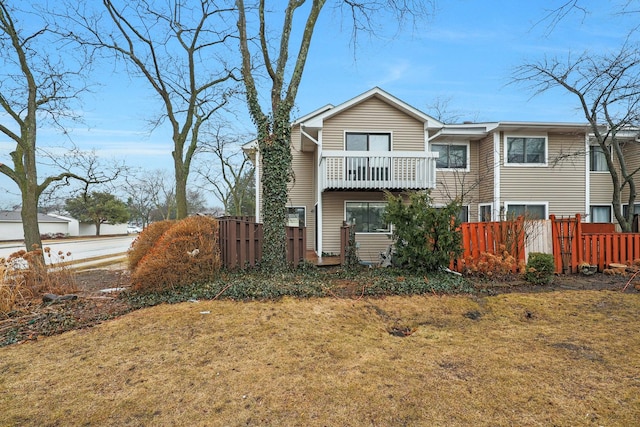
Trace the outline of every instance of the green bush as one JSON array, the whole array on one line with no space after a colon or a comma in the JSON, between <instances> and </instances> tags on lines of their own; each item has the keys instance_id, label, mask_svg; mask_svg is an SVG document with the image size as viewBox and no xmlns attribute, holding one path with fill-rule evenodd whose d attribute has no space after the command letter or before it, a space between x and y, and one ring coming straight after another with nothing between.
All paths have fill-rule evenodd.
<instances>
[{"instance_id":1,"label":"green bush","mask_svg":"<svg viewBox=\"0 0 640 427\"><path fill-rule=\"evenodd\" d=\"M526 281L530 283L544 285L552 283L555 270L554 256L550 254L540 253L530 253L524 276Z\"/></svg>"},{"instance_id":2,"label":"green bush","mask_svg":"<svg viewBox=\"0 0 640 427\"><path fill-rule=\"evenodd\" d=\"M414 271L435 271L444 267L448 267L452 259L459 257L462 252L462 238L459 228L459 221L458 217L461 207L459 201L454 201L443 207L434 208L432 199L428 191L408 192L408 203L402 195L396 196L386 192L387 204L384 220L393 224L394 253L393 258L393 264Z\"/></svg>"}]
</instances>

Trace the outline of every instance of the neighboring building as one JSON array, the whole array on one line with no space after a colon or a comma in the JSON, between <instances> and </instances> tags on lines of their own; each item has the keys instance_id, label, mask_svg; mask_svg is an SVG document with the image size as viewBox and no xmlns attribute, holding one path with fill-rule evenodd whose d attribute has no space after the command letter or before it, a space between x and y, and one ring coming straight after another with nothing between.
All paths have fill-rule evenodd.
<instances>
[{"instance_id":1,"label":"neighboring building","mask_svg":"<svg viewBox=\"0 0 640 427\"><path fill-rule=\"evenodd\" d=\"M582 214L587 221L609 219L601 206L611 206L611 184L600 171L601 165L589 155L588 124L569 123L503 122L444 124L376 87L340 105L328 105L298 119L292 125L293 179L289 186L289 224L307 226L307 247L320 255L340 252L340 228L344 221L354 222L361 260L377 261L379 253L390 244L391 227L380 220L385 204L383 189L397 194L405 190L430 190L436 204L446 204L454 198L462 199L461 220L470 222L493 220L524 214L530 218ZM254 142L244 146L256 165L256 216L261 222L260 157Z\"/></svg>"},{"instance_id":2,"label":"neighboring building","mask_svg":"<svg viewBox=\"0 0 640 427\"><path fill-rule=\"evenodd\" d=\"M0 241L24 240L24 235L20 211L0 211ZM66 218L57 216L42 214L38 214L38 221L41 234L50 234L54 235L60 233L65 235L69 235L69 225L73 220Z\"/></svg>"},{"instance_id":3,"label":"neighboring building","mask_svg":"<svg viewBox=\"0 0 640 427\"><path fill-rule=\"evenodd\" d=\"M82 236L95 236L95 225L88 223L79 223L76 219L53 214L42 214L38 213L38 220L41 235L50 235L54 236L58 234L71 237ZM21 211L0 211L0 241L11 241L15 240L20 241L24 240L24 235L21 215ZM101 235L127 235L127 223L123 224L101 224Z\"/></svg>"}]
</instances>

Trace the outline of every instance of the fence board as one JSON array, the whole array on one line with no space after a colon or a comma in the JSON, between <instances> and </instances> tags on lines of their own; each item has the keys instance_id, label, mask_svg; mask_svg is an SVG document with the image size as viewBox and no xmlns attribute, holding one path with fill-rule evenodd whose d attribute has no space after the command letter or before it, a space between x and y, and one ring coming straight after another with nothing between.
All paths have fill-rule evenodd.
<instances>
[{"instance_id":1,"label":"fence board","mask_svg":"<svg viewBox=\"0 0 640 427\"><path fill-rule=\"evenodd\" d=\"M219 241L222 263L224 267L231 270L236 268L255 267L262 257L262 251L263 231L262 224L253 222L251 217L224 217L219 219L220 236ZM306 252L306 227L286 227L287 239L286 243L287 259L288 263L294 266L298 265L300 261L304 260Z\"/></svg>"}]
</instances>

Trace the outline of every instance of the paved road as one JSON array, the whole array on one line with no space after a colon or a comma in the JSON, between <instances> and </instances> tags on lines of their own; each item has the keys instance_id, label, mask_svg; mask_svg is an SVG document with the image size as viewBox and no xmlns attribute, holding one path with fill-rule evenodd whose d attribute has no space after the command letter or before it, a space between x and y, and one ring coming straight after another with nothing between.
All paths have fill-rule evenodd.
<instances>
[{"instance_id":1,"label":"paved road","mask_svg":"<svg viewBox=\"0 0 640 427\"><path fill-rule=\"evenodd\" d=\"M43 247L47 247L51 248L51 258L46 262L59 262L58 253L60 251L65 255L65 261L77 261L85 259L100 257L107 257L110 255L121 254L127 251L136 235L130 235L126 236L104 237L91 238L71 239L48 241L43 242ZM0 258L6 257L12 253L25 248L23 242L0 242ZM69 251L71 254L68 258L66 255Z\"/></svg>"}]
</instances>

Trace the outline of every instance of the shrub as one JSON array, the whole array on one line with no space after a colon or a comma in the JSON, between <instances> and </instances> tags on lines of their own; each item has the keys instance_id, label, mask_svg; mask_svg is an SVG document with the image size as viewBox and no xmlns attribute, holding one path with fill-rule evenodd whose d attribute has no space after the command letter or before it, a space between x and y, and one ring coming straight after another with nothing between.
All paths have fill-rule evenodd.
<instances>
[{"instance_id":1,"label":"shrub","mask_svg":"<svg viewBox=\"0 0 640 427\"><path fill-rule=\"evenodd\" d=\"M449 265L451 260L456 258L462 253L462 238L459 228L458 214L461 208L460 203L455 200L446 206L439 208L433 206L432 199L429 192L410 192L407 204L402 196L394 196L390 193L386 193L387 203L384 219L393 224L394 252L394 265L400 266L416 271L421 270L434 271Z\"/></svg>"},{"instance_id":2,"label":"shrub","mask_svg":"<svg viewBox=\"0 0 640 427\"><path fill-rule=\"evenodd\" d=\"M42 249L36 248L29 252L22 250L14 253L5 259L0 257L0 313L6 314L28 304L32 300L46 293L61 294L63 295L77 291L75 272L65 265L65 259L71 253L52 253L49 247ZM42 256L50 261L48 265L43 264Z\"/></svg>"},{"instance_id":3,"label":"shrub","mask_svg":"<svg viewBox=\"0 0 640 427\"><path fill-rule=\"evenodd\" d=\"M131 275L132 289L139 292L161 292L196 283L202 283L213 279L221 266L220 251L218 241L218 220L209 217L199 216L192 216L174 223L157 240L151 249L140 259Z\"/></svg>"},{"instance_id":4,"label":"shrub","mask_svg":"<svg viewBox=\"0 0 640 427\"><path fill-rule=\"evenodd\" d=\"M148 253L165 231L167 231L176 222L171 220L165 220L149 224L136 238L133 242L127 254L128 258L128 267L131 272L136 268L140 260Z\"/></svg>"},{"instance_id":5,"label":"shrub","mask_svg":"<svg viewBox=\"0 0 640 427\"><path fill-rule=\"evenodd\" d=\"M553 276L555 271L555 265L553 255L542 253L534 253L529 253L529 257L524 276L527 282L535 284L551 284L553 280Z\"/></svg>"}]
</instances>

